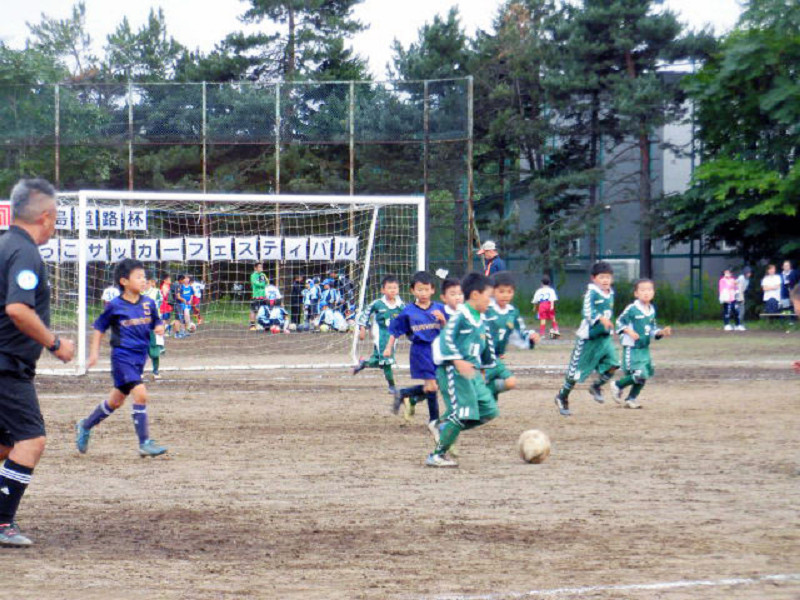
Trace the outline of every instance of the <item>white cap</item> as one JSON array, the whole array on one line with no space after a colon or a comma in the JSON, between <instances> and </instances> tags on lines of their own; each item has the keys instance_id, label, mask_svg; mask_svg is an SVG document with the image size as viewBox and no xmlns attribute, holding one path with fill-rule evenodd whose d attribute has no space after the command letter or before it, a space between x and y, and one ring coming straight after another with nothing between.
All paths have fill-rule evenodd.
<instances>
[{"instance_id":1,"label":"white cap","mask_svg":"<svg viewBox=\"0 0 800 600\"><path fill-rule=\"evenodd\" d=\"M494 241L487 241L482 244L480 250L476 253L479 255L483 255L487 251L496 251L496 245Z\"/></svg>"}]
</instances>

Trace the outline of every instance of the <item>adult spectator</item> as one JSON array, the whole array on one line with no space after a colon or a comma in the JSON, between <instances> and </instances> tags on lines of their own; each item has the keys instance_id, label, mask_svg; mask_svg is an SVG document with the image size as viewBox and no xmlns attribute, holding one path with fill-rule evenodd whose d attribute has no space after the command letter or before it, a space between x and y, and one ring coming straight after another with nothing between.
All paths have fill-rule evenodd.
<instances>
[{"instance_id":1,"label":"adult spectator","mask_svg":"<svg viewBox=\"0 0 800 600\"><path fill-rule=\"evenodd\" d=\"M477 254L484 257L485 264L484 273L486 276L490 276L498 272L507 270L504 260L499 255L496 245L494 241L486 241L483 244Z\"/></svg>"},{"instance_id":2,"label":"adult spectator","mask_svg":"<svg viewBox=\"0 0 800 600\"><path fill-rule=\"evenodd\" d=\"M8 232L0 238L0 459L5 459L0 472L0 546L29 546L32 541L22 534L15 521L17 510L45 447L45 427L33 381L43 346L65 363L74 357L74 346L71 340L62 340L50 330L50 293L47 269L36 247L46 243L54 233L57 213L54 188L42 178L18 181L11 194L13 223Z\"/></svg>"},{"instance_id":3,"label":"adult spectator","mask_svg":"<svg viewBox=\"0 0 800 600\"><path fill-rule=\"evenodd\" d=\"M745 266L736 280L736 310L738 317L739 325L735 328L739 331L746 331L745 323L746 292L749 287L752 270L749 266Z\"/></svg>"},{"instance_id":4,"label":"adult spectator","mask_svg":"<svg viewBox=\"0 0 800 600\"><path fill-rule=\"evenodd\" d=\"M780 305L781 309L786 309L791 308L791 301L790 297L791 291L795 286L800 278L798 271L792 269L792 263L788 260L784 260L782 267L782 272L779 274L781 278L781 294Z\"/></svg>"},{"instance_id":5,"label":"adult spectator","mask_svg":"<svg viewBox=\"0 0 800 600\"><path fill-rule=\"evenodd\" d=\"M761 285L763 292L764 312L770 314L779 312L780 306L782 280L780 275L776 274L776 268L774 264L769 264L767 268L767 272L765 276L762 280Z\"/></svg>"}]
</instances>

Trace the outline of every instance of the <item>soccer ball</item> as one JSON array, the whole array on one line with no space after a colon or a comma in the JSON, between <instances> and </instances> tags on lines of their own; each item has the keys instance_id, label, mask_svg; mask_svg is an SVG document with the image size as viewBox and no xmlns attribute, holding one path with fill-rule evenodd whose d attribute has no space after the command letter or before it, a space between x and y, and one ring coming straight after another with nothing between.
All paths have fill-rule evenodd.
<instances>
[{"instance_id":1,"label":"soccer ball","mask_svg":"<svg viewBox=\"0 0 800 600\"><path fill-rule=\"evenodd\" d=\"M550 453L550 439L544 432L537 430L529 430L523 432L520 436L518 442L518 450L521 458L528 463L538 464L544 462L548 457Z\"/></svg>"},{"instance_id":2,"label":"soccer ball","mask_svg":"<svg viewBox=\"0 0 800 600\"><path fill-rule=\"evenodd\" d=\"M289 326L289 330L292 331L296 331L297 329L297 325L293 323L292 322Z\"/></svg>"},{"instance_id":3,"label":"soccer ball","mask_svg":"<svg viewBox=\"0 0 800 600\"><path fill-rule=\"evenodd\" d=\"M196 328L197 328L196 324L192 322L187 326L188 331L191 332L195 332Z\"/></svg>"},{"instance_id":4,"label":"soccer ball","mask_svg":"<svg viewBox=\"0 0 800 600\"><path fill-rule=\"evenodd\" d=\"M280 327L276 325L272 325L274 326L271 326L270 331L272 334L279 334L281 331Z\"/></svg>"},{"instance_id":5,"label":"soccer ball","mask_svg":"<svg viewBox=\"0 0 800 600\"><path fill-rule=\"evenodd\" d=\"M326 324L322 324L319 328L321 332L326 332L330 331L330 327Z\"/></svg>"}]
</instances>

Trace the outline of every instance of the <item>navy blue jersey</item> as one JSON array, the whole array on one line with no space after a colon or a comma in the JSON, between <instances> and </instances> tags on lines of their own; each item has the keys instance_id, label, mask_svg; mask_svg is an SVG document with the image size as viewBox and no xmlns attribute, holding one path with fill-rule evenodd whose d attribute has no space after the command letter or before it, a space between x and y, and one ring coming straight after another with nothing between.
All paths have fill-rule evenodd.
<instances>
[{"instance_id":1,"label":"navy blue jersey","mask_svg":"<svg viewBox=\"0 0 800 600\"><path fill-rule=\"evenodd\" d=\"M442 325L432 313L438 311L445 315L445 309L443 305L434 301L427 309L422 309L415 303L406 305L402 312L392 321L389 327L390 332L396 339L406 335L413 344L432 344L439 335Z\"/></svg>"},{"instance_id":2,"label":"navy blue jersey","mask_svg":"<svg viewBox=\"0 0 800 600\"><path fill-rule=\"evenodd\" d=\"M94 329L103 333L111 329L110 344L113 348L112 355L126 355L132 357L147 355L150 342L150 332L157 326L161 324L155 302L150 297L140 296L138 303L131 303L120 296L108 303L103 313L96 320L93 325Z\"/></svg>"}]
</instances>

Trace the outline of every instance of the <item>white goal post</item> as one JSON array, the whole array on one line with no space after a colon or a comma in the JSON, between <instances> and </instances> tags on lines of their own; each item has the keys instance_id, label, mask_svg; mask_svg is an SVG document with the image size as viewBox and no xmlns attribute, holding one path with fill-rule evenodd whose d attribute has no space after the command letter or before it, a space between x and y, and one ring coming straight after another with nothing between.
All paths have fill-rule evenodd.
<instances>
[{"instance_id":1,"label":"white goal post","mask_svg":"<svg viewBox=\"0 0 800 600\"><path fill-rule=\"evenodd\" d=\"M65 367L45 354L39 371L85 374L92 323L102 309L102 291L112 285L113 265L123 257L141 259L149 276L160 286L165 278L188 274L197 288L198 304L191 327L197 327L187 338L168 337L161 370L320 368L345 367L372 350L369 340L360 343L354 322L363 308L380 295L380 279L391 273L404 282L426 265L425 201L422 196L286 195L85 190L59 194L59 215L55 237L39 249L50 270L53 327L62 335L74 336L77 345L75 365ZM263 264L263 272L281 297L270 288L271 301L255 301L249 280L256 263ZM331 310L321 315L319 300L312 299L327 286ZM307 300L298 306L298 289L309 289ZM107 347L101 354L100 369L109 367ZM268 317L280 317L286 311L281 322Z\"/></svg>"}]
</instances>

